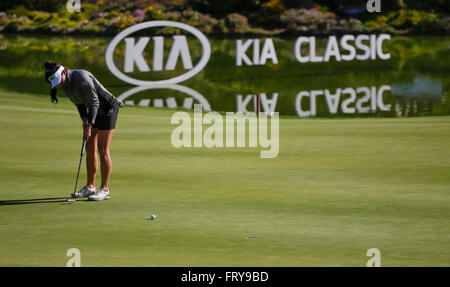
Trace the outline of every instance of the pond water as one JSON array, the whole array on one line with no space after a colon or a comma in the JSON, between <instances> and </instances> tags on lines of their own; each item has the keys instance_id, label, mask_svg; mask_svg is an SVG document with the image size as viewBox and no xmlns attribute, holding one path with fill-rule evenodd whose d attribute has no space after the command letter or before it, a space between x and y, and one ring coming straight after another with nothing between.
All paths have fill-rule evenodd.
<instances>
[{"instance_id":1,"label":"pond water","mask_svg":"<svg viewBox=\"0 0 450 287\"><path fill-rule=\"evenodd\" d=\"M236 65L236 39L208 39L211 46L211 56L205 68L193 77L172 87L138 87L125 83L114 76L107 67L104 57L105 49L112 38L51 36L32 36L0 34L0 89L48 96L49 87L43 78L43 63L47 60L54 60L70 68L80 68L90 70L115 96L120 97L129 105L191 109L195 103L202 103L205 109L219 111L254 111L256 107L256 93L260 96L261 112L279 112L281 116L308 117L385 117L450 115L449 90L450 37L395 37L384 43L384 50L391 54L390 60L344 61L338 62L333 59L325 63L301 63L296 59L294 48L296 39L273 39L276 49L278 64L268 60L266 65ZM162 72L152 71L140 76L146 79L156 80L160 78L183 73L183 66L178 63L174 71ZM200 43L190 42L191 55L194 62L202 55ZM322 54L328 42L326 38L317 40L317 54ZM118 47L118 55L123 54L123 45ZM117 66L123 65L123 61L115 59ZM151 48L144 53L151 54ZM171 45L168 40L163 45ZM252 51L247 55L252 58Z\"/></svg>"}]
</instances>

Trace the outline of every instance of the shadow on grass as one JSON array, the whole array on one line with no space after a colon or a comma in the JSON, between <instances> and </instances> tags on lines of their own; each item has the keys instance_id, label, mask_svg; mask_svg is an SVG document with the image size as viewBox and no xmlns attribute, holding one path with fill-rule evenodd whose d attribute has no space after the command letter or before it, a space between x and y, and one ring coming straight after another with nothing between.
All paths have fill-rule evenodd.
<instances>
[{"instance_id":1,"label":"shadow on grass","mask_svg":"<svg viewBox=\"0 0 450 287\"><path fill-rule=\"evenodd\" d=\"M11 200L0 200L0 206L9 205L13 205L32 204L53 203L73 203L66 200L70 198L71 197L59 197L55 198L37 198L31 199Z\"/></svg>"}]
</instances>

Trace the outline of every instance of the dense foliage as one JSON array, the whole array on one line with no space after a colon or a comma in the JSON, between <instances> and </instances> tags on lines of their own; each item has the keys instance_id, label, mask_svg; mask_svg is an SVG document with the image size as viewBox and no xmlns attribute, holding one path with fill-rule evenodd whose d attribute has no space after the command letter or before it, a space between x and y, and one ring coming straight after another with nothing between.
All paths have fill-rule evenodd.
<instances>
[{"instance_id":1,"label":"dense foliage","mask_svg":"<svg viewBox=\"0 0 450 287\"><path fill-rule=\"evenodd\" d=\"M348 1L310 0L305 1L289 0L165 0L160 1L150 0L142 0L131 2L124 0L90 0L81 2L81 12L69 12L66 8L67 0L8 0L0 2L0 32L20 32L111 35L125 28L139 22L153 20L167 20L178 21L193 25L205 33L211 35L242 35L246 34L263 35L281 35L304 34L323 35L327 34L388 32L394 34L448 34L450 30L449 3L443 0L415 1L403 0L382 2L382 13L368 13L365 9L366 1ZM166 29L159 33L168 34L176 31Z\"/></svg>"}]
</instances>

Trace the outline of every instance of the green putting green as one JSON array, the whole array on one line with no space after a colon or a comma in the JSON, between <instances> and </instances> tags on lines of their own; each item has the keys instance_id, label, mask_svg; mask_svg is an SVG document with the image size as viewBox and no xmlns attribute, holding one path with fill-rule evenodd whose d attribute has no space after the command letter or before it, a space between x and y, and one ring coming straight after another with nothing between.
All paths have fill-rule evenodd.
<instances>
[{"instance_id":1,"label":"green putting green","mask_svg":"<svg viewBox=\"0 0 450 287\"><path fill-rule=\"evenodd\" d=\"M71 203L64 201L73 192L81 144L81 124L75 107L64 97L58 105L51 104L49 97L13 93L3 90L0 94L0 183L0 266L65 266L69 259L66 255L68 248L78 248L81 253L81 266L364 266L370 258L365 255L369 247L381 250L381 266L448 266L450 255L450 117L339 119L314 119L280 118L280 152L276 159L260 159L259 149L243 148L173 148L169 139L174 126L170 125L171 110L136 107L127 107L120 112L111 148L113 163L110 201L89 202L84 199ZM85 184L85 171L83 163L79 187ZM152 214L157 214L157 220L149 220Z\"/></svg>"}]
</instances>

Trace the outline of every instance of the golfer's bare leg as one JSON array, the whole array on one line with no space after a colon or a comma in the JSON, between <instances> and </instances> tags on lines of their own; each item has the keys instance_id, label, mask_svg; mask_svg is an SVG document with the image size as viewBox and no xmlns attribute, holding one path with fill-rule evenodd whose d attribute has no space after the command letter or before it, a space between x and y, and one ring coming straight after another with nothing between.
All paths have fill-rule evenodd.
<instances>
[{"instance_id":1,"label":"golfer's bare leg","mask_svg":"<svg viewBox=\"0 0 450 287\"><path fill-rule=\"evenodd\" d=\"M100 188L106 190L110 189L108 188L109 180L111 175L112 167L112 163L109 148L113 133L114 133L114 129L112 130L106 130L98 131L98 148L100 159L100 165L102 181Z\"/></svg>"},{"instance_id":2,"label":"golfer's bare leg","mask_svg":"<svg viewBox=\"0 0 450 287\"><path fill-rule=\"evenodd\" d=\"M87 179L87 185L90 189L91 188L95 187L95 178L98 166L98 162L97 158L96 149L98 138L98 131L96 128L92 128L91 132L91 136L88 139L86 143L86 157Z\"/></svg>"}]
</instances>

